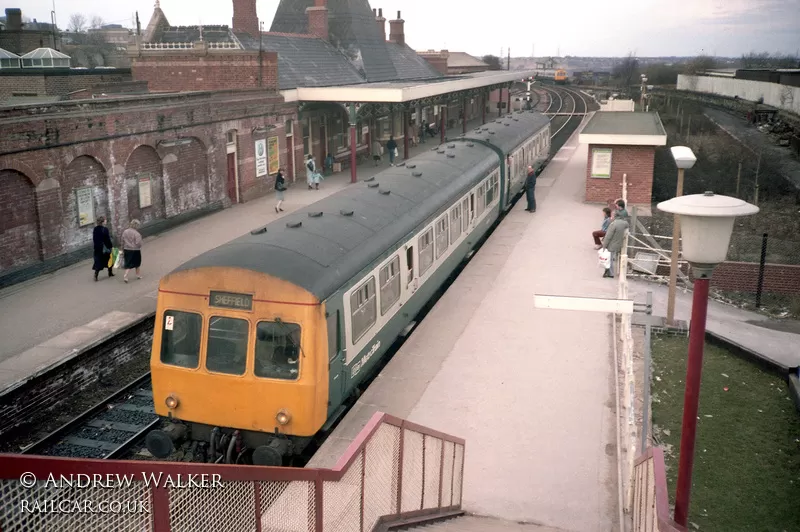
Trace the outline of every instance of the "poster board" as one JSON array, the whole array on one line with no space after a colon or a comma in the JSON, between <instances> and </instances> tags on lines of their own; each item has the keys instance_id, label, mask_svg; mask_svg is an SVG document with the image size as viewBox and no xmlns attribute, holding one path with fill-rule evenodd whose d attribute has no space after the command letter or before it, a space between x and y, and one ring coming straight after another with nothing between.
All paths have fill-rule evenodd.
<instances>
[{"instance_id":1,"label":"poster board","mask_svg":"<svg viewBox=\"0 0 800 532\"><path fill-rule=\"evenodd\" d=\"M261 177L267 174L267 159L266 140L262 139L255 142L256 166L256 176Z\"/></svg>"},{"instance_id":2,"label":"poster board","mask_svg":"<svg viewBox=\"0 0 800 532\"><path fill-rule=\"evenodd\" d=\"M269 174L276 174L280 167L280 157L279 140L277 136L273 136L268 138L268 170Z\"/></svg>"},{"instance_id":3,"label":"poster board","mask_svg":"<svg viewBox=\"0 0 800 532\"><path fill-rule=\"evenodd\" d=\"M144 208L152 206L152 183L151 174L147 173L148 174L139 174L138 179L139 208Z\"/></svg>"},{"instance_id":4,"label":"poster board","mask_svg":"<svg viewBox=\"0 0 800 532\"><path fill-rule=\"evenodd\" d=\"M608 148L593 148L592 151L591 178L611 178L612 149Z\"/></svg>"},{"instance_id":5,"label":"poster board","mask_svg":"<svg viewBox=\"0 0 800 532\"><path fill-rule=\"evenodd\" d=\"M93 191L93 187L80 187L75 189L76 196L79 226L82 227L93 224L95 220L95 215Z\"/></svg>"}]
</instances>

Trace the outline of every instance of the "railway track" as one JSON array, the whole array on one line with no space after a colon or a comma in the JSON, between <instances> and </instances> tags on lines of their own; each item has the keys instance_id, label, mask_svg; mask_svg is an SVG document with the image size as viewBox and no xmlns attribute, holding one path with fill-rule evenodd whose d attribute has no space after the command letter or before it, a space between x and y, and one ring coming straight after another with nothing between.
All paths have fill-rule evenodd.
<instances>
[{"instance_id":1,"label":"railway track","mask_svg":"<svg viewBox=\"0 0 800 532\"><path fill-rule=\"evenodd\" d=\"M36 442L22 450L20 454L30 454L82 458L107 459L119 458L144 438L146 434L160 423L160 418L155 414L150 383L150 373L148 372Z\"/></svg>"}]
</instances>

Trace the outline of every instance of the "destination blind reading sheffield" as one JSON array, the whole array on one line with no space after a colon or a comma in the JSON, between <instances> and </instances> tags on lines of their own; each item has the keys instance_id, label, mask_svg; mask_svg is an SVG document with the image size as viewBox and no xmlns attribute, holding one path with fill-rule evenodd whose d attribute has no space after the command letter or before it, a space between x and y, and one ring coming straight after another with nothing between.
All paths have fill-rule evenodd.
<instances>
[{"instance_id":1,"label":"destination blind reading sheffield","mask_svg":"<svg viewBox=\"0 0 800 532\"><path fill-rule=\"evenodd\" d=\"M222 308L226 308L240 310L252 311L252 295L223 292L215 291L211 291L210 294L209 306Z\"/></svg>"}]
</instances>

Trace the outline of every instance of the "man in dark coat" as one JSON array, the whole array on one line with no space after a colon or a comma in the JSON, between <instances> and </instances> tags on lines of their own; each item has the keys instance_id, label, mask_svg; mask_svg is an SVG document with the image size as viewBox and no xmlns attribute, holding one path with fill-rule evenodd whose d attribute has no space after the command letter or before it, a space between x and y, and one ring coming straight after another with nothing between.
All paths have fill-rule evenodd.
<instances>
[{"instance_id":1,"label":"man in dark coat","mask_svg":"<svg viewBox=\"0 0 800 532\"><path fill-rule=\"evenodd\" d=\"M97 220L97 224L93 231L93 250L94 262L93 266L94 274L94 280L98 282L98 277L99 271L107 268L109 277L113 277L113 266L108 266L113 247L109 231L105 225L105 218L101 215Z\"/></svg>"},{"instance_id":2,"label":"man in dark coat","mask_svg":"<svg viewBox=\"0 0 800 532\"><path fill-rule=\"evenodd\" d=\"M527 207L525 210L532 213L536 212L535 187L537 178L536 173L532 166L529 165L527 175L524 186L527 202Z\"/></svg>"}]
</instances>

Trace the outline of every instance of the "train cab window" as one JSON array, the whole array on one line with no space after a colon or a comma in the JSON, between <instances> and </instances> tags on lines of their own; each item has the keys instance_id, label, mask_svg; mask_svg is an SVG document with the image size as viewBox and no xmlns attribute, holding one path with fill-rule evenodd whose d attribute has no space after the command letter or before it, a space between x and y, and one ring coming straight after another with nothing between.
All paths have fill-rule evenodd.
<instances>
[{"instance_id":1,"label":"train cab window","mask_svg":"<svg viewBox=\"0 0 800 532\"><path fill-rule=\"evenodd\" d=\"M401 290L400 279L400 261L399 256L395 256L390 263L381 268L379 274L381 313L382 317L399 299Z\"/></svg>"},{"instance_id":2,"label":"train cab window","mask_svg":"<svg viewBox=\"0 0 800 532\"><path fill-rule=\"evenodd\" d=\"M369 277L371 278L351 293L350 303L352 330L352 343L356 344L374 324L376 321L376 304L375 281L375 277Z\"/></svg>"},{"instance_id":3,"label":"train cab window","mask_svg":"<svg viewBox=\"0 0 800 532\"><path fill-rule=\"evenodd\" d=\"M437 261L441 257L448 247L449 232L448 229L448 217L445 215L437 221L435 226L436 232L435 241L436 253L436 257Z\"/></svg>"},{"instance_id":4,"label":"train cab window","mask_svg":"<svg viewBox=\"0 0 800 532\"><path fill-rule=\"evenodd\" d=\"M216 316L212 316L209 321L209 328L206 352L206 367L209 371L233 375L243 375L245 371L248 351L249 324L247 320Z\"/></svg>"},{"instance_id":5,"label":"train cab window","mask_svg":"<svg viewBox=\"0 0 800 532\"><path fill-rule=\"evenodd\" d=\"M422 276L429 269L433 262L433 232L431 228L419 237L419 275Z\"/></svg>"},{"instance_id":6,"label":"train cab window","mask_svg":"<svg viewBox=\"0 0 800 532\"><path fill-rule=\"evenodd\" d=\"M202 318L200 314L171 310L166 310L164 314L164 319L162 327L161 352L160 359L163 364L193 369L198 367L201 342L202 324Z\"/></svg>"},{"instance_id":7,"label":"train cab window","mask_svg":"<svg viewBox=\"0 0 800 532\"><path fill-rule=\"evenodd\" d=\"M459 238L462 232L462 228L461 215L462 206L460 204L450 209L450 242L453 243Z\"/></svg>"},{"instance_id":8,"label":"train cab window","mask_svg":"<svg viewBox=\"0 0 800 532\"><path fill-rule=\"evenodd\" d=\"M257 324L256 335L254 372L255 377L286 380L294 380L298 379L301 332L299 324L281 322L263 321Z\"/></svg>"}]
</instances>

